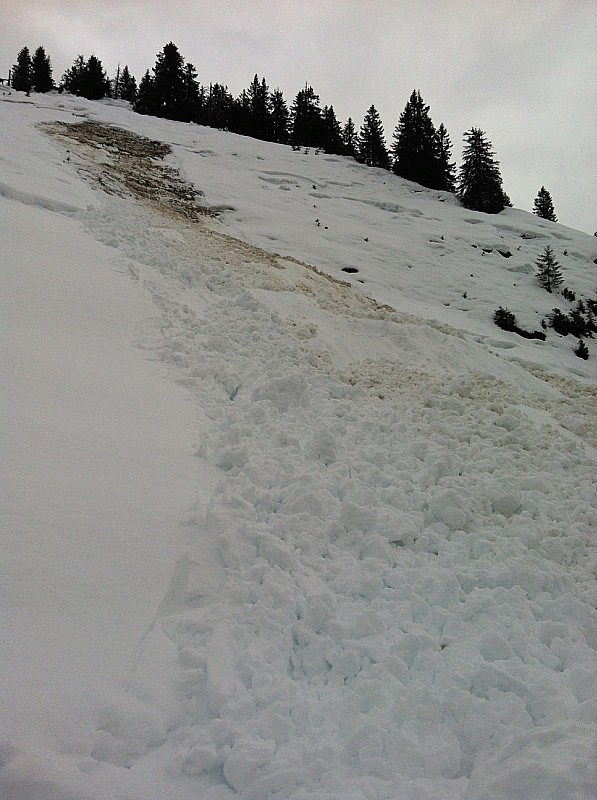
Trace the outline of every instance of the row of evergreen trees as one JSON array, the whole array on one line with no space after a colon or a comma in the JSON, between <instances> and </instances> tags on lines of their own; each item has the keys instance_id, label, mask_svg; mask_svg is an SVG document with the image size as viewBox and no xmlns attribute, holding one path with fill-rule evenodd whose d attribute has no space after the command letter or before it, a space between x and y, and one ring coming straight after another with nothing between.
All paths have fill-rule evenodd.
<instances>
[{"instance_id":1,"label":"row of evergreen trees","mask_svg":"<svg viewBox=\"0 0 597 800\"><path fill-rule=\"evenodd\" d=\"M511 202L503 190L499 166L491 144L482 130L474 128L464 134L463 162L457 178L452 157L452 143L443 122L436 129L419 91L413 91L396 126L391 147L387 147L382 123L374 104L369 108L358 134L351 117L342 127L332 105L321 107L319 97L308 84L300 91L289 109L280 88L271 91L265 80L255 75L249 87L234 99L226 86L218 83L205 87L199 83L194 65L185 61L175 44L170 41L158 55L152 71L147 70L138 87L127 66L118 70L114 80L109 79L99 59L93 55L87 61L81 54L62 77L60 89L88 99L100 99L107 96L128 100L138 113L215 127L269 141L322 150L330 154L347 155L369 166L392 170L397 175L426 187L455 193L467 208L496 214ZM19 52L17 63L13 68L12 84L15 89L45 91L54 88L50 60L40 46L32 59L26 46ZM542 187L535 201L534 213L546 219L557 221L549 192Z\"/></svg>"}]
</instances>

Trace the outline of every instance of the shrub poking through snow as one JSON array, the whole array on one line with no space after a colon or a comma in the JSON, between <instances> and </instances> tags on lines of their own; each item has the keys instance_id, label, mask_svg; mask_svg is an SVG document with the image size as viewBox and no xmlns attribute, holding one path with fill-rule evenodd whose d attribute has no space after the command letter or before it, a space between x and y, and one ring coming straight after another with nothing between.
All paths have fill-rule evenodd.
<instances>
[{"instance_id":1,"label":"shrub poking through snow","mask_svg":"<svg viewBox=\"0 0 597 800\"><path fill-rule=\"evenodd\" d=\"M588 360L589 356L589 352L587 347L584 341L580 338L578 346L574 349L574 353L580 358L585 359L583 360Z\"/></svg>"},{"instance_id":2,"label":"shrub poking through snow","mask_svg":"<svg viewBox=\"0 0 597 800\"><path fill-rule=\"evenodd\" d=\"M562 284L564 279L561 270L561 266L557 261L554 253L551 247L547 245L543 253L540 254L536 262L538 279L545 289L550 293L555 289Z\"/></svg>"},{"instance_id":3,"label":"shrub poking through snow","mask_svg":"<svg viewBox=\"0 0 597 800\"><path fill-rule=\"evenodd\" d=\"M516 319L514 313L500 306L494 313L493 319L495 324L503 330L512 331L516 328Z\"/></svg>"},{"instance_id":4,"label":"shrub poking through snow","mask_svg":"<svg viewBox=\"0 0 597 800\"><path fill-rule=\"evenodd\" d=\"M494 313L494 321L497 326L504 330L513 332L526 339L536 339L545 340L546 336L543 332L539 331L530 332L520 328L516 323L516 319L514 313L500 306Z\"/></svg>"}]
</instances>

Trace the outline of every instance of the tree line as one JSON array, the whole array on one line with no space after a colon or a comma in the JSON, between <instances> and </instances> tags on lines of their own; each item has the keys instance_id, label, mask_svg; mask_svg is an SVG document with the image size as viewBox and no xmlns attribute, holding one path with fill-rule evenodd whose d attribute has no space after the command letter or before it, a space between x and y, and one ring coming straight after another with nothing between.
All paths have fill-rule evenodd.
<instances>
[{"instance_id":1,"label":"tree line","mask_svg":"<svg viewBox=\"0 0 597 800\"><path fill-rule=\"evenodd\" d=\"M331 154L350 156L368 166L391 170L394 174L428 188L455 193L466 208L489 213L498 213L511 203L503 189L499 163L484 131L474 127L465 133L462 165L457 175L452 156L452 142L443 122L436 128L419 91L413 91L400 117L390 147L386 142L382 122L375 106L371 105L358 132L351 117L341 125L331 104L321 107L319 96L309 84L300 90L289 108L280 88L271 90L264 77L255 76L248 87L235 99L224 84L200 85L194 64L185 61L175 44L170 41L157 56L154 67L146 72L138 85L127 66L118 69L114 80L109 79L99 59L93 55L86 59L80 54L63 75L58 89L93 100L110 97L129 101L137 113L224 129L243 135L300 148L313 148ZM12 87L18 90L46 92L55 88L50 60L42 46L32 56L26 46L19 53L12 71ZM556 221L551 195L542 186L532 210L540 217Z\"/></svg>"}]
</instances>

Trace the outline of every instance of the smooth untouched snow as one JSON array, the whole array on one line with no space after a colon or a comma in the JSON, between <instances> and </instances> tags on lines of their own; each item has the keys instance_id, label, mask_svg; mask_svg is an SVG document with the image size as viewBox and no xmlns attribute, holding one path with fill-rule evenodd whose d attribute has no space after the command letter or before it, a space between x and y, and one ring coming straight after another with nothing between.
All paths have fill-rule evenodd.
<instances>
[{"instance_id":1,"label":"smooth untouched snow","mask_svg":"<svg viewBox=\"0 0 597 800\"><path fill-rule=\"evenodd\" d=\"M596 348L590 339L588 362L572 354L577 341L548 330L546 341L526 340L493 325L492 313L500 304L515 312L520 326L534 331L554 306L570 311L569 301L544 291L534 277L534 259L549 243L578 299L597 296L597 239L511 208L494 217L463 210L453 198L341 158L261 142L205 128L134 115L123 102L92 103L65 95L31 96L0 91L0 234L2 238L2 490L0 796L9 800L463 800L591 800L597 795ZM135 200L114 176L122 154L36 126L56 122L100 122L173 144L165 162L203 194L200 200L219 214L193 222L165 206L166 187Z\"/></svg>"}]
</instances>

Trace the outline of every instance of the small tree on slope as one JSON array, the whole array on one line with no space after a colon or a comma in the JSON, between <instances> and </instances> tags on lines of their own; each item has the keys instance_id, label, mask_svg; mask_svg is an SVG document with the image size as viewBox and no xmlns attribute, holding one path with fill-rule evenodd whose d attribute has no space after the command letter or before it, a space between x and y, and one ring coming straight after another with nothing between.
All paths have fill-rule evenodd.
<instances>
[{"instance_id":1,"label":"small tree on slope","mask_svg":"<svg viewBox=\"0 0 597 800\"><path fill-rule=\"evenodd\" d=\"M550 293L560 285L562 284L564 279L561 270L561 265L557 262L554 252L548 244L543 253L540 254L536 262L538 279L545 289Z\"/></svg>"},{"instance_id":2,"label":"small tree on slope","mask_svg":"<svg viewBox=\"0 0 597 800\"><path fill-rule=\"evenodd\" d=\"M377 167L385 169L390 169L390 158L386 146L384 136L384 130L378 112L373 104L369 109L364 119L360 132L358 140L358 161L372 167Z\"/></svg>"},{"instance_id":3,"label":"small tree on slope","mask_svg":"<svg viewBox=\"0 0 597 800\"><path fill-rule=\"evenodd\" d=\"M542 186L538 193L538 194L534 201L533 213L539 217L553 222L557 222L557 217L556 217L552 200L550 193Z\"/></svg>"},{"instance_id":4,"label":"small tree on slope","mask_svg":"<svg viewBox=\"0 0 597 800\"><path fill-rule=\"evenodd\" d=\"M465 146L463 153L463 162L459 172L458 185L458 196L464 206L473 210L489 213L498 213L503 210L506 203L506 197L502 188L502 181L499 169L499 163L495 159L491 144L485 137L485 132L477 128L473 128L464 134Z\"/></svg>"}]
</instances>

